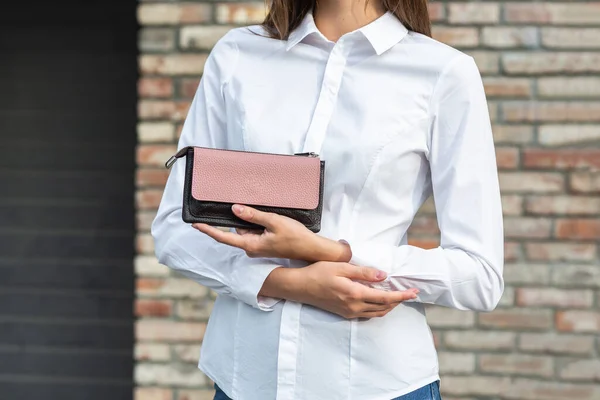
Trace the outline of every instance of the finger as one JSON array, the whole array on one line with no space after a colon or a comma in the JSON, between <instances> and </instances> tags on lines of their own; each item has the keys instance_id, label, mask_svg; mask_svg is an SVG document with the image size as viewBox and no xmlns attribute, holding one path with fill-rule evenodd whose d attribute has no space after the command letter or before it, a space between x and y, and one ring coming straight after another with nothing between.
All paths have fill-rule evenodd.
<instances>
[{"instance_id":1,"label":"finger","mask_svg":"<svg viewBox=\"0 0 600 400\"><path fill-rule=\"evenodd\" d=\"M341 276L348 277L346 278L361 280L369 282L379 282L385 279L388 275L383 271L379 270L375 268L363 266L358 266L345 263L347 264L342 264L341 271Z\"/></svg>"},{"instance_id":2,"label":"finger","mask_svg":"<svg viewBox=\"0 0 600 400\"><path fill-rule=\"evenodd\" d=\"M364 319L377 318L382 317L388 314L391 310L392 309L386 309L388 310L378 311L370 311L362 313L358 318Z\"/></svg>"},{"instance_id":3,"label":"finger","mask_svg":"<svg viewBox=\"0 0 600 400\"><path fill-rule=\"evenodd\" d=\"M245 249L247 244L247 239L241 235L236 234L232 232L226 232L219 229L206 224L197 223L192 225L193 227L203 233L204 233L219 242L225 244L243 249Z\"/></svg>"},{"instance_id":4,"label":"finger","mask_svg":"<svg viewBox=\"0 0 600 400\"><path fill-rule=\"evenodd\" d=\"M364 313L391 310L403 302L393 302L395 303L384 304L380 304L364 303L364 309L361 311Z\"/></svg>"},{"instance_id":5,"label":"finger","mask_svg":"<svg viewBox=\"0 0 600 400\"><path fill-rule=\"evenodd\" d=\"M378 304L390 304L410 300L416 299L419 291L416 289L411 289L404 291L386 291L365 287L360 299L361 300L367 303Z\"/></svg>"},{"instance_id":6,"label":"finger","mask_svg":"<svg viewBox=\"0 0 600 400\"><path fill-rule=\"evenodd\" d=\"M254 229L240 228L236 228L236 233L241 234L239 235L253 234L260 235L264 232L262 230Z\"/></svg>"},{"instance_id":7,"label":"finger","mask_svg":"<svg viewBox=\"0 0 600 400\"><path fill-rule=\"evenodd\" d=\"M267 228L273 231L274 225L274 221L276 214L264 212L248 206L238 204L234 204L232 207L234 214L238 217L246 221L258 224Z\"/></svg>"}]
</instances>

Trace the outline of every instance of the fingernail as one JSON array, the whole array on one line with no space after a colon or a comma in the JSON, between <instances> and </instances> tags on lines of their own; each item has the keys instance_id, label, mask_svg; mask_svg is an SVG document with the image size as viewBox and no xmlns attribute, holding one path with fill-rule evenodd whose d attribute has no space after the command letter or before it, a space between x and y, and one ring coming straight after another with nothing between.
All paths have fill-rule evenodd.
<instances>
[{"instance_id":1,"label":"fingernail","mask_svg":"<svg viewBox=\"0 0 600 400\"><path fill-rule=\"evenodd\" d=\"M244 207L236 204L235 206L234 204L232 208L234 212L239 214L243 212L244 211Z\"/></svg>"},{"instance_id":2,"label":"fingernail","mask_svg":"<svg viewBox=\"0 0 600 400\"><path fill-rule=\"evenodd\" d=\"M387 274L383 271L378 271L376 275L377 280L378 279L382 279L386 278Z\"/></svg>"}]
</instances>

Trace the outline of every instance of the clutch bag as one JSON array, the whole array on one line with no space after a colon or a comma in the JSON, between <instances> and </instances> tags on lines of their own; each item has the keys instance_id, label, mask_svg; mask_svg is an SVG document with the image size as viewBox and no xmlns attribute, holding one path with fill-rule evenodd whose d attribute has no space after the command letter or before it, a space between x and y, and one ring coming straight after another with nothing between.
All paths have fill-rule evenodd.
<instances>
[{"instance_id":1,"label":"clutch bag","mask_svg":"<svg viewBox=\"0 0 600 400\"><path fill-rule=\"evenodd\" d=\"M233 214L231 207L234 204L248 205L262 211L275 213L297 220L313 232L319 232L321 223L325 162L316 153L298 153L291 155L230 150L190 146L182 148L166 162L165 166L169 169L178 158L186 157L186 162L182 214L183 220L188 223L204 223L214 226L257 229L263 229L262 226L245 221Z\"/></svg>"}]
</instances>

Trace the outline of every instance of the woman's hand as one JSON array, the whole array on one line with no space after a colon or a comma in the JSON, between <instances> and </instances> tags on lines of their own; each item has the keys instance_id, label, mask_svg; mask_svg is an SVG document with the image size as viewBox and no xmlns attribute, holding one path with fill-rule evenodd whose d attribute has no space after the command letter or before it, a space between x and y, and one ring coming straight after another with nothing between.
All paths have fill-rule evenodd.
<instances>
[{"instance_id":1,"label":"woman's hand","mask_svg":"<svg viewBox=\"0 0 600 400\"><path fill-rule=\"evenodd\" d=\"M222 243L243 249L249 257L266 257L296 259L310 262L323 261L348 261L350 258L348 245L325 238L316 234L309 230L301 223L293 219L273 213L263 212L248 206L235 205L231 208L235 215L242 219L265 227L264 231L237 229L237 234L232 232L225 232L217 228L204 224L193 224L193 227Z\"/></svg>"},{"instance_id":2,"label":"woman's hand","mask_svg":"<svg viewBox=\"0 0 600 400\"><path fill-rule=\"evenodd\" d=\"M371 318L384 316L403 301L415 299L419 291L415 289L410 289L406 291L386 291L370 288L356 281L378 282L387 278L385 273L374 268L351 265L347 263L318 262L303 268L278 268L272 271L265 281L259 295L296 301L302 303L311 305L349 319L356 318Z\"/></svg>"}]
</instances>

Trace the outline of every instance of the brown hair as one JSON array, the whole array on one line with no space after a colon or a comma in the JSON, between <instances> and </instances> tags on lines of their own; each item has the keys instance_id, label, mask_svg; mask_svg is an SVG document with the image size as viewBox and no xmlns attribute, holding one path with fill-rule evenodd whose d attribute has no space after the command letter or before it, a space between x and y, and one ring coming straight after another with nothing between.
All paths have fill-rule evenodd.
<instances>
[{"instance_id":1,"label":"brown hair","mask_svg":"<svg viewBox=\"0 0 600 400\"><path fill-rule=\"evenodd\" d=\"M314 8L317 0L271 0L269 11L262 25L270 37L281 40L287 40L291 32L299 26L308 12ZM427 0L381 0L383 5L386 10L392 12L409 30L429 36L431 36L431 27L427 5Z\"/></svg>"}]
</instances>

